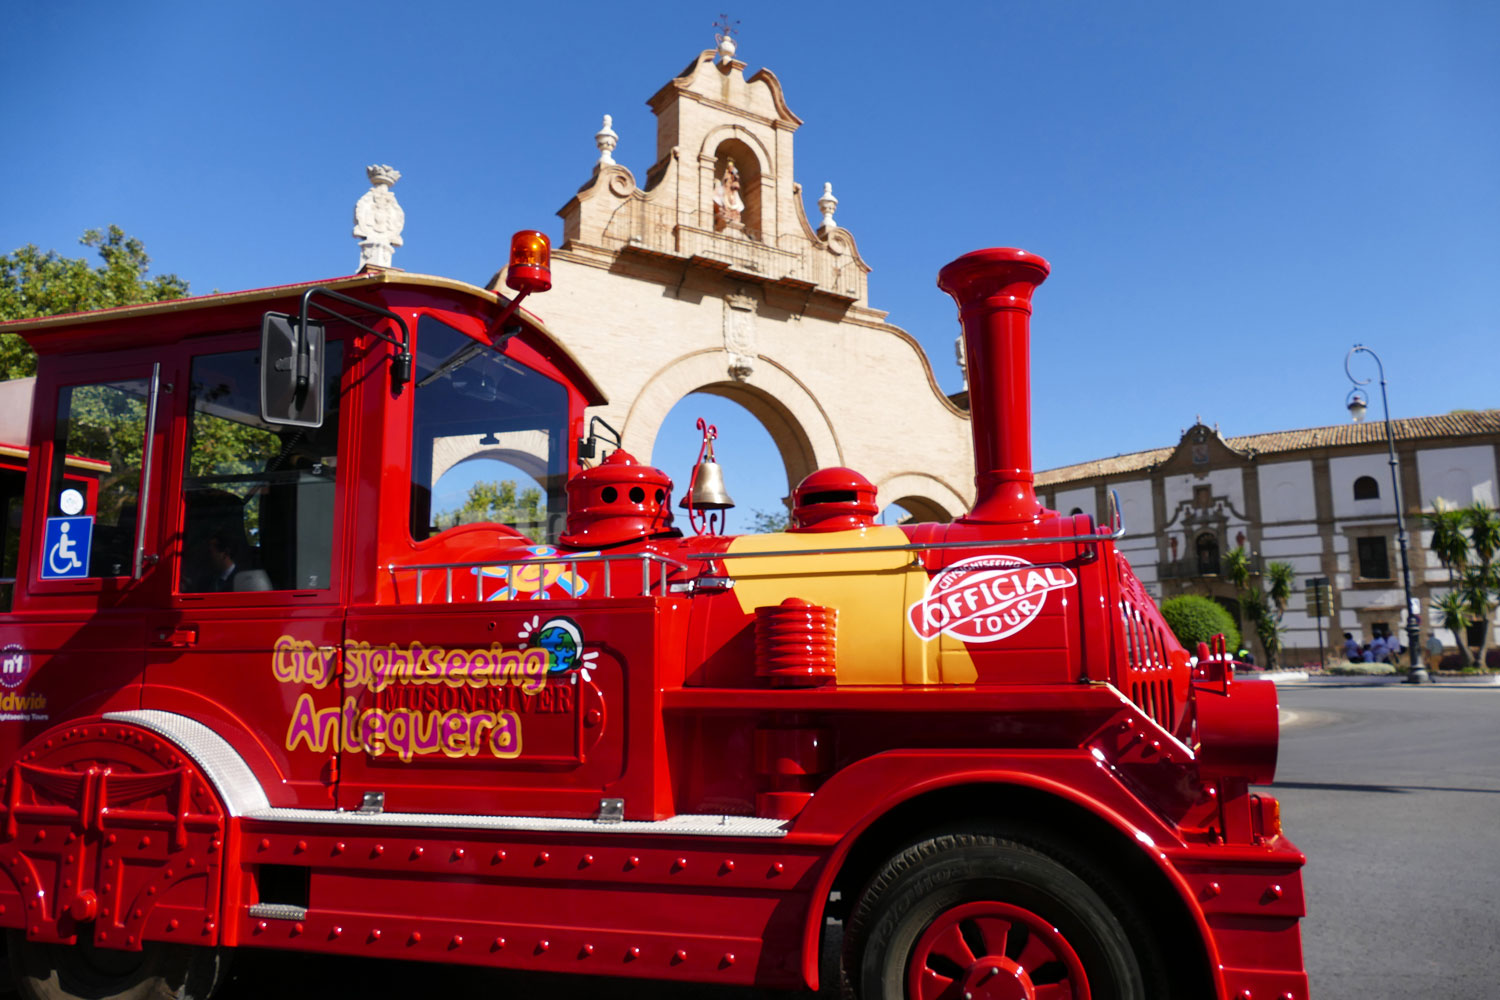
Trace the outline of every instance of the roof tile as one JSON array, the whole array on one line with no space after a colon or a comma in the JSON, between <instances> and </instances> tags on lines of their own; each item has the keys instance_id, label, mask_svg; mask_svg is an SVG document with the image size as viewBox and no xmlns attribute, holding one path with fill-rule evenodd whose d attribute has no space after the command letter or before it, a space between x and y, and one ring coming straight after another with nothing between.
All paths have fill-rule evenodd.
<instances>
[{"instance_id":1,"label":"roof tile","mask_svg":"<svg viewBox=\"0 0 1500 1000\"><path fill-rule=\"evenodd\" d=\"M1385 429L1382 420L1248 435L1223 439L1229 447L1244 454L1267 455L1324 447L1337 447L1384 443ZM1475 411L1458 411L1450 414L1392 420L1392 429L1397 440L1408 440L1500 434L1500 408ZM1111 477L1147 470L1169 458L1176 450L1177 444L1043 471L1036 473L1036 486L1052 486L1099 477Z\"/></svg>"}]
</instances>

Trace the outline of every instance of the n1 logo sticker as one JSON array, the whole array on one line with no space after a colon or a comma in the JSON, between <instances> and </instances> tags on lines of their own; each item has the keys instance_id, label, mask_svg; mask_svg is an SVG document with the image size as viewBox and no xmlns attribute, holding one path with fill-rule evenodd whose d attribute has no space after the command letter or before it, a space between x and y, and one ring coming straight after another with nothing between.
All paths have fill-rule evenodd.
<instances>
[{"instance_id":1,"label":"n1 logo sticker","mask_svg":"<svg viewBox=\"0 0 1500 1000\"><path fill-rule=\"evenodd\" d=\"M908 608L909 624L924 641L945 633L968 642L993 642L1012 636L1032 623L1041 612L1051 591L1076 586L1076 577L1070 568L1056 564L1037 565L1015 556L991 555L960 560L930 580L924 598Z\"/></svg>"}]
</instances>

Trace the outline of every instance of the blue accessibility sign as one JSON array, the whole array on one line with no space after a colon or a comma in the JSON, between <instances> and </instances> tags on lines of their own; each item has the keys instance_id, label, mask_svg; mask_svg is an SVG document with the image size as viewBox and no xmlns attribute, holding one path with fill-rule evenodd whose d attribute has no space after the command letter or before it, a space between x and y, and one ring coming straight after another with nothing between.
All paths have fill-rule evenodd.
<instances>
[{"instance_id":1,"label":"blue accessibility sign","mask_svg":"<svg viewBox=\"0 0 1500 1000\"><path fill-rule=\"evenodd\" d=\"M78 579L87 577L94 519L91 515L68 517L50 517L46 521L42 564L40 578L44 580Z\"/></svg>"}]
</instances>

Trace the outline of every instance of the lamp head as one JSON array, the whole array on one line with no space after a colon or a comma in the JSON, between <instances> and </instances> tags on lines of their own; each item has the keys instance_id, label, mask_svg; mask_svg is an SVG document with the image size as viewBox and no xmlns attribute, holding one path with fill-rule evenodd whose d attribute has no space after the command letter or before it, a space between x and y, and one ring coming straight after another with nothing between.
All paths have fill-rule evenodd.
<instances>
[{"instance_id":1,"label":"lamp head","mask_svg":"<svg viewBox=\"0 0 1500 1000\"><path fill-rule=\"evenodd\" d=\"M1353 422L1360 423L1364 421L1368 407L1367 400L1361 390L1355 389L1350 392L1346 404Z\"/></svg>"}]
</instances>

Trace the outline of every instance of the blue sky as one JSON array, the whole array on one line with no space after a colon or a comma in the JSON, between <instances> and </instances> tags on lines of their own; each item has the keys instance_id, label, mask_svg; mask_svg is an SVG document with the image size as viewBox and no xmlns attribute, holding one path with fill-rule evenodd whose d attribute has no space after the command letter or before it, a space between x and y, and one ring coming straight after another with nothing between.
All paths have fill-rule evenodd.
<instances>
[{"instance_id":1,"label":"blue sky","mask_svg":"<svg viewBox=\"0 0 1500 1000\"><path fill-rule=\"evenodd\" d=\"M796 173L810 201L832 180L844 224L871 265L870 302L924 343L942 387L957 390L954 307L933 285L939 266L979 246L1018 245L1049 258L1054 274L1037 296L1034 329L1035 454L1039 469L1171 443L1196 414L1231 435L1343 421L1344 353L1361 340L1384 357L1396 417L1500 405L1500 6L1481 2L1031 3L824 4L760 3L737 10L741 59L774 70L799 117ZM160 270L177 272L202 293L346 274L358 261L349 219L369 162L395 164L407 224L397 266L482 283L502 264L511 231L535 226L561 237L556 211L589 176L600 114L613 114L620 160L641 177L654 157L654 120L643 102L705 47L723 3L680 4L270 3L25 4L8 11L0 45L7 147L0 196L0 250L33 242L74 256L81 231L115 222L144 241ZM729 483L744 507L764 507L777 496L766 434L729 419L720 454L744 450ZM662 447L691 450L692 401ZM680 481L691 452L668 466Z\"/></svg>"}]
</instances>

